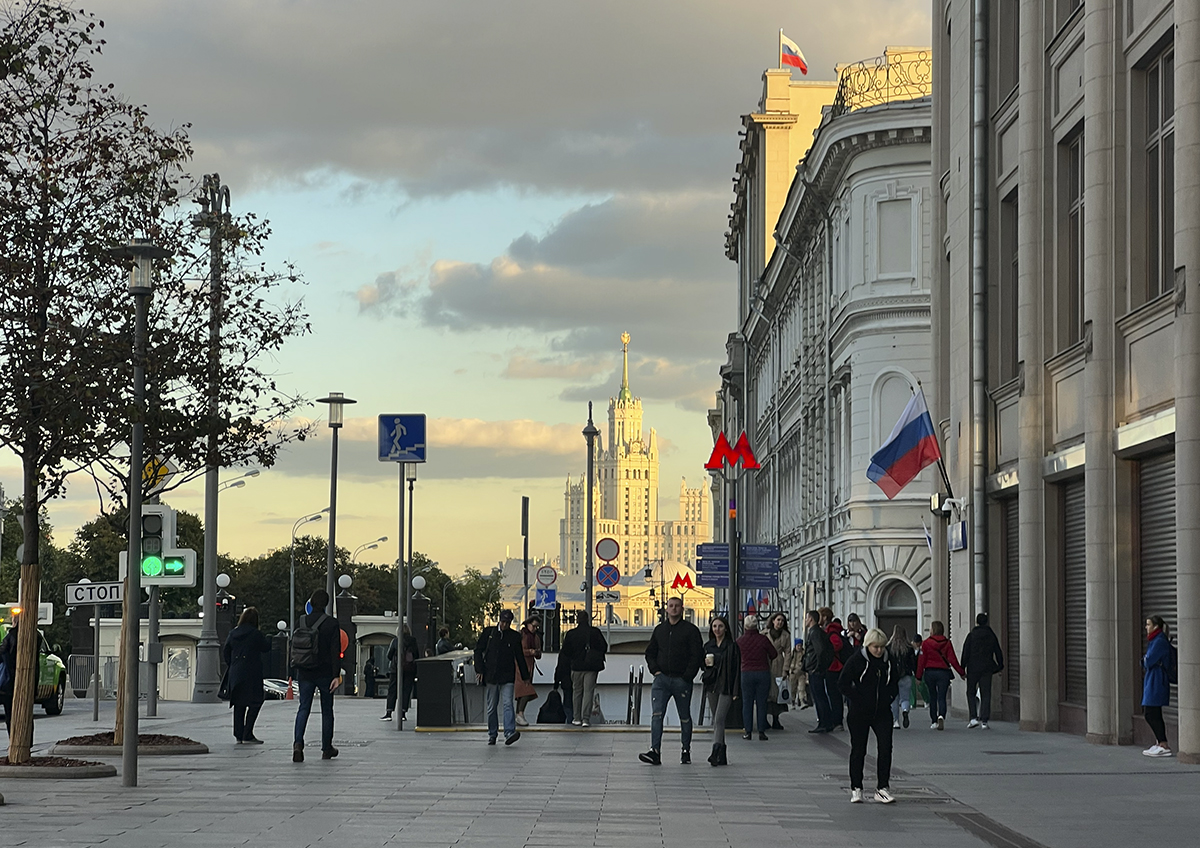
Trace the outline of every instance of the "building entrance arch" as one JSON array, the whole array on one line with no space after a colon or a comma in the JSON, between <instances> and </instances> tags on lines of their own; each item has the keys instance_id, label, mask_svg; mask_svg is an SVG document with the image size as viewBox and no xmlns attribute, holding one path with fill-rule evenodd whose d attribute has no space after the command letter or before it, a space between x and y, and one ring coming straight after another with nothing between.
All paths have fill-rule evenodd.
<instances>
[{"instance_id":1,"label":"building entrance arch","mask_svg":"<svg viewBox=\"0 0 1200 848\"><path fill-rule=\"evenodd\" d=\"M875 626L882 630L890 639L895 626L899 625L904 627L910 639L920 632L920 613L918 597L914 589L907 581L897 578L889 578L879 584L875 597L874 610Z\"/></svg>"}]
</instances>

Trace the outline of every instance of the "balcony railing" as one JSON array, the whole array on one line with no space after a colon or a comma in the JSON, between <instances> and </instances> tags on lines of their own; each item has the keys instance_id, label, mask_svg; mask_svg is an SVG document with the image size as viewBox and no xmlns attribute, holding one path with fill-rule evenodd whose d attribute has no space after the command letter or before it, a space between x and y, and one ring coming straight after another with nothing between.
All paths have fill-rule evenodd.
<instances>
[{"instance_id":1,"label":"balcony railing","mask_svg":"<svg viewBox=\"0 0 1200 848\"><path fill-rule=\"evenodd\" d=\"M932 93L932 63L930 50L891 53L854 63L840 68L839 85L831 109L831 117L837 117L848 112L883 104L913 100L928 96Z\"/></svg>"}]
</instances>

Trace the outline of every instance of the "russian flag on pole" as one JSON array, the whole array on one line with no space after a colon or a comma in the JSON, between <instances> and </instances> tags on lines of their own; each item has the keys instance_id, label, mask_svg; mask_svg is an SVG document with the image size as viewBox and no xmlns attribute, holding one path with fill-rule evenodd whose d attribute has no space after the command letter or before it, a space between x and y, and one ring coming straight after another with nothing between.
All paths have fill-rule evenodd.
<instances>
[{"instance_id":1,"label":"russian flag on pole","mask_svg":"<svg viewBox=\"0 0 1200 848\"><path fill-rule=\"evenodd\" d=\"M780 31L780 59L781 67L785 66L798 68L802 74L807 75L808 66L804 56L798 45L793 41L788 38Z\"/></svg>"},{"instance_id":2,"label":"russian flag on pole","mask_svg":"<svg viewBox=\"0 0 1200 848\"><path fill-rule=\"evenodd\" d=\"M942 458L922 389L918 390L909 402L886 442L872 457L867 473L868 478L879 486L888 499L892 499L927 466Z\"/></svg>"}]
</instances>

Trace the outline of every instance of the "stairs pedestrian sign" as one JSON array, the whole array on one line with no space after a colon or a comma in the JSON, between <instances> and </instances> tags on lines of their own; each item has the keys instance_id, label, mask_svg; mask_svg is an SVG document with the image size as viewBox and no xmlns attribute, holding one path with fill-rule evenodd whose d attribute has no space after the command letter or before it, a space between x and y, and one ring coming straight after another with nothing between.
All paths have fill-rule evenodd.
<instances>
[{"instance_id":1,"label":"stairs pedestrian sign","mask_svg":"<svg viewBox=\"0 0 1200 848\"><path fill-rule=\"evenodd\" d=\"M421 463L426 462L426 414L386 414L378 416L378 460L382 462Z\"/></svg>"},{"instance_id":2,"label":"stairs pedestrian sign","mask_svg":"<svg viewBox=\"0 0 1200 848\"><path fill-rule=\"evenodd\" d=\"M540 587L536 587L534 608L541 610L554 610L556 607L556 589L552 587Z\"/></svg>"}]
</instances>

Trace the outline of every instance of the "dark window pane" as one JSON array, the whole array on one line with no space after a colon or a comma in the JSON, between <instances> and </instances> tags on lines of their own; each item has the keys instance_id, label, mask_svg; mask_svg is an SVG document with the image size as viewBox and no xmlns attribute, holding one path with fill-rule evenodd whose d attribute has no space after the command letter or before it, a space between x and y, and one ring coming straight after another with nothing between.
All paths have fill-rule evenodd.
<instances>
[{"instance_id":1,"label":"dark window pane","mask_svg":"<svg viewBox=\"0 0 1200 848\"><path fill-rule=\"evenodd\" d=\"M1148 133L1152 134L1157 131L1160 125L1159 96L1159 81L1160 67L1156 65L1147 72L1147 112Z\"/></svg>"},{"instance_id":2,"label":"dark window pane","mask_svg":"<svg viewBox=\"0 0 1200 848\"><path fill-rule=\"evenodd\" d=\"M1080 281L1082 277L1081 258L1080 217L1079 211L1071 211L1068 220L1068 259L1069 267L1067 285L1066 321L1067 341L1069 345L1079 341L1080 307Z\"/></svg>"},{"instance_id":3,"label":"dark window pane","mask_svg":"<svg viewBox=\"0 0 1200 848\"><path fill-rule=\"evenodd\" d=\"M1164 124L1172 118L1174 111L1174 57L1172 53L1162 60L1162 86L1163 90L1162 105L1162 116Z\"/></svg>"},{"instance_id":4,"label":"dark window pane","mask_svg":"<svg viewBox=\"0 0 1200 848\"><path fill-rule=\"evenodd\" d=\"M1152 298L1160 293L1159 284L1159 254L1160 234L1159 151L1158 146L1153 146L1148 150L1146 166L1147 188L1147 237L1146 241L1147 259L1147 295Z\"/></svg>"},{"instance_id":5,"label":"dark window pane","mask_svg":"<svg viewBox=\"0 0 1200 848\"><path fill-rule=\"evenodd\" d=\"M1174 176L1174 133L1165 135L1162 146L1162 164L1163 168L1162 187L1162 292L1173 288L1174 260L1175 211Z\"/></svg>"}]
</instances>

